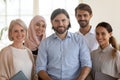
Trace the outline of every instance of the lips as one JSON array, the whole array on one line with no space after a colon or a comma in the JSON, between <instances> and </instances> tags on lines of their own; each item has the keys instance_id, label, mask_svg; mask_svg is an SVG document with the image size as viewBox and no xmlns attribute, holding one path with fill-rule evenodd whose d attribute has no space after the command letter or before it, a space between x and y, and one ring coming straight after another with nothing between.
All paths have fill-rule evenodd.
<instances>
[{"instance_id":1,"label":"lips","mask_svg":"<svg viewBox=\"0 0 120 80\"><path fill-rule=\"evenodd\" d=\"M58 26L58 30L64 30L65 28L60 26L59 28Z\"/></svg>"},{"instance_id":2,"label":"lips","mask_svg":"<svg viewBox=\"0 0 120 80\"><path fill-rule=\"evenodd\" d=\"M102 40L98 40L99 43L102 43L104 41Z\"/></svg>"},{"instance_id":3,"label":"lips","mask_svg":"<svg viewBox=\"0 0 120 80\"><path fill-rule=\"evenodd\" d=\"M17 37L18 39L22 39L22 37Z\"/></svg>"}]
</instances>

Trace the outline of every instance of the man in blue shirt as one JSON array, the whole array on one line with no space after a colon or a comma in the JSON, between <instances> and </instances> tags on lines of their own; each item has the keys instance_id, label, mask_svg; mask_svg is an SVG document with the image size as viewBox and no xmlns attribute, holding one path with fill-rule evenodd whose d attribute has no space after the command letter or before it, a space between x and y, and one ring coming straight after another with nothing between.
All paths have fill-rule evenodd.
<instances>
[{"instance_id":1,"label":"man in blue shirt","mask_svg":"<svg viewBox=\"0 0 120 80\"><path fill-rule=\"evenodd\" d=\"M92 64L91 66L90 52L83 37L84 36L82 36L78 34L68 32L68 29L71 27L70 20L68 13L67 14L66 10L58 8L59 9L54 10L51 16L51 23L53 27L52 27L54 30L56 32L41 42L40 46L39 47L37 59L36 64L36 69L39 77L43 80L85 80L85 79L89 73L91 69Z\"/></svg>"}]
</instances>

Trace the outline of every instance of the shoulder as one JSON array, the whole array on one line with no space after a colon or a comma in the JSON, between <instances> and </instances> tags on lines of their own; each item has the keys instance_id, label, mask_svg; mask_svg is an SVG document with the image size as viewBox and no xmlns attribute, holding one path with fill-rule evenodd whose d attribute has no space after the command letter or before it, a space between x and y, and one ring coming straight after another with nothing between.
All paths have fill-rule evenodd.
<instances>
[{"instance_id":1,"label":"shoulder","mask_svg":"<svg viewBox=\"0 0 120 80\"><path fill-rule=\"evenodd\" d=\"M70 33L73 38L79 40L84 39L84 36L82 34L76 33Z\"/></svg>"},{"instance_id":2,"label":"shoulder","mask_svg":"<svg viewBox=\"0 0 120 80\"><path fill-rule=\"evenodd\" d=\"M45 41L51 39L55 36L55 33L54 33L50 35L41 41Z\"/></svg>"},{"instance_id":3,"label":"shoulder","mask_svg":"<svg viewBox=\"0 0 120 80\"><path fill-rule=\"evenodd\" d=\"M95 53L99 51L99 49L94 49L96 50L91 51L91 53Z\"/></svg>"},{"instance_id":4,"label":"shoulder","mask_svg":"<svg viewBox=\"0 0 120 80\"><path fill-rule=\"evenodd\" d=\"M84 46L85 47L87 45L85 40L84 36L78 33L70 33L70 38L72 42L78 45L82 48Z\"/></svg>"},{"instance_id":5,"label":"shoulder","mask_svg":"<svg viewBox=\"0 0 120 80\"><path fill-rule=\"evenodd\" d=\"M47 37L43 40L42 40L40 45L45 44L49 44L50 42L55 40L56 39L56 35L54 34L51 35Z\"/></svg>"},{"instance_id":6,"label":"shoulder","mask_svg":"<svg viewBox=\"0 0 120 80\"><path fill-rule=\"evenodd\" d=\"M2 54L7 54L11 52L11 47L10 46L6 46L8 47L4 47L0 52L0 56Z\"/></svg>"},{"instance_id":7,"label":"shoulder","mask_svg":"<svg viewBox=\"0 0 120 80\"><path fill-rule=\"evenodd\" d=\"M91 53L91 56L94 56L98 54L100 50L98 49L100 48L96 49L92 51L91 51L90 55Z\"/></svg>"},{"instance_id":8,"label":"shoulder","mask_svg":"<svg viewBox=\"0 0 120 80\"><path fill-rule=\"evenodd\" d=\"M4 48L0 51L0 59L7 60L9 61L12 60L12 50L10 46L8 46Z\"/></svg>"},{"instance_id":9,"label":"shoulder","mask_svg":"<svg viewBox=\"0 0 120 80\"><path fill-rule=\"evenodd\" d=\"M86 39L85 38L82 34L76 33L73 34L75 41L76 39L77 43L81 44L81 46L84 44L88 45L86 43Z\"/></svg>"}]
</instances>

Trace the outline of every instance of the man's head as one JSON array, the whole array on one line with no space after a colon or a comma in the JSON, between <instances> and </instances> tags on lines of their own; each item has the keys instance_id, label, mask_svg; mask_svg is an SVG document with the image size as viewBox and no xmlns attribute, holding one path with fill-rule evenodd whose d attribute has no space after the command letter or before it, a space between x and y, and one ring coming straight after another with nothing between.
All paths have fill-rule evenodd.
<instances>
[{"instance_id":1,"label":"man's head","mask_svg":"<svg viewBox=\"0 0 120 80\"><path fill-rule=\"evenodd\" d=\"M51 15L51 22L53 27L51 28L55 29L53 30L59 34L63 34L65 32L71 27L69 15L65 9L61 9L59 8L55 10L54 10L52 14Z\"/></svg>"},{"instance_id":2,"label":"man's head","mask_svg":"<svg viewBox=\"0 0 120 80\"><path fill-rule=\"evenodd\" d=\"M78 5L75 9L75 15L78 22L81 28L84 28L88 26L89 24L89 22L92 16L92 11L91 7L87 4L82 3Z\"/></svg>"}]
</instances>

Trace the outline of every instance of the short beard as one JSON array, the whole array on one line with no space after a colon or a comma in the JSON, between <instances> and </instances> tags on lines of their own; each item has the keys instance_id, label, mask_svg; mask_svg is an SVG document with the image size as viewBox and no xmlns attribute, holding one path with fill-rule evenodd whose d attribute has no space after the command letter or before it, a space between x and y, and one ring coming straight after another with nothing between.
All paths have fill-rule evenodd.
<instances>
[{"instance_id":1,"label":"short beard","mask_svg":"<svg viewBox=\"0 0 120 80\"><path fill-rule=\"evenodd\" d=\"M79 24L81 28L83 28L88 27L86 26L90 23L88 21L84 21L87 23L81 23L81 21L78 21Z\"/></svg>"},{"instance_id":2,"label":"short beard","mask_svg":"<svg viewBox=\"0 0 120 80\"><path fill-rule=\"evenodd\" d=\"M52 28L53 30L59 34L62 34L66 32L69 28L65 28L65 30L63 31L59 31L53 27Z\"/></svg>"}]
</instances>

